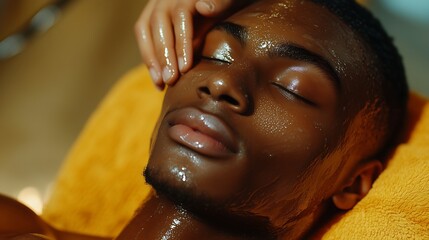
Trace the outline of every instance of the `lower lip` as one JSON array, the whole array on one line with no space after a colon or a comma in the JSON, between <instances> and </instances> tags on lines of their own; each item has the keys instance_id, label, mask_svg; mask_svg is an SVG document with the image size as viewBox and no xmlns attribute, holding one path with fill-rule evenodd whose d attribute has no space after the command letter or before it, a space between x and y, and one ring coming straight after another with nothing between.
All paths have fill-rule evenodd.
<instances>
[{"instance_id":1,"label":"lower lip","mask_svg":"<svg viewBox=\"0 0 429 240\"><path fill-rule=\"evenodd\" d=\"M210 157L216 157L214 158L224 157L232 153L226 148L224 144L209 136L193 129L185 125L181 124L177 124L170 127L168 133L172 139L180 144L185 146L197 152Z\"/></svg>"}]
</instances>

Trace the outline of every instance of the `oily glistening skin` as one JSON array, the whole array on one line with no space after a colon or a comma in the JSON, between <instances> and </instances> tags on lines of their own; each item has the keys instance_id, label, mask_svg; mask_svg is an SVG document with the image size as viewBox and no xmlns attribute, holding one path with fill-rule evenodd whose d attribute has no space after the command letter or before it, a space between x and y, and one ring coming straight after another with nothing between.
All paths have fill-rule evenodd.
<instances>
[{"instance_id":1,"label":"oily glistening skin","mask_svg":"<svg viewBox=\"0 0 429 240\"><path fill-rule=\"evenodd\" d=\"M372 183L381 170L381 162L375 157L385 145L388 133L384 109L386 105L382 90L383 78L377 70L367 68L367 63L374 63L373 53L361 37L329 10L309 1L264 1L253 5L238 13L213 28L208 34L201 52L201 57L192 70L183 76L176 85L167 90L161 115L154 134L150 159L145 174L147 181L165 201L171 201L185 211L224 230L242 234L251 234L292 238L301 236L307 231L333 206L339 209L350 209L367 193Z\"/></svg>"}]
</instances>

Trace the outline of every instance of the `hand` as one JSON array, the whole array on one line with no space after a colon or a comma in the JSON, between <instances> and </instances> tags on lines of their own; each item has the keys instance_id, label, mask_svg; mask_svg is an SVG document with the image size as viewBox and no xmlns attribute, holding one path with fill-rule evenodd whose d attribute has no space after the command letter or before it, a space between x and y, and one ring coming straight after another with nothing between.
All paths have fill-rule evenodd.
<instances>
[{"instance_id":1,"label":"hand","mask_svg":"<svg viewBox=\"0 0 429 240\"><path fill-rule=\"evenodd\" d=\"M153 82L159 89L163 89L166 84L171 85L175 83L181 73L185 73L192 67L193 61L193 49L200 44L207 30L218 20L225 16L232 11L250 1L238 0L149 0L137 22L135 28L137 39L144 63L148 66ZM194 29L194 21L197 17L203 19L198 19L199 27Z\"/></svg>"}]
</instances>

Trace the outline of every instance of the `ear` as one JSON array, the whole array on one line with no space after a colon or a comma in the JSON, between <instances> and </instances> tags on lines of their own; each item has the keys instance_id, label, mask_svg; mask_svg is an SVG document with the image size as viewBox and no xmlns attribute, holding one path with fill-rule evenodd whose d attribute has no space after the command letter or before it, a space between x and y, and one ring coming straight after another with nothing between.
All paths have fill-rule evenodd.
<instances>
[{"instance_id":1,"label":"ear","mask_svg":"<svg viewBox=\"0 0 429 240\"><path fill-rule=\"evenodd\" d=\"M359 164L353 173L351 178L341 187L340 191L333 195L332 200L334 204L338 209L345 210L349 210L355 206L363 197L365 197L371 188L373 183L378 176L382 170L382 165L380 161L376 160L371 160L371 161Z\"/></svg>"}]
</instances>

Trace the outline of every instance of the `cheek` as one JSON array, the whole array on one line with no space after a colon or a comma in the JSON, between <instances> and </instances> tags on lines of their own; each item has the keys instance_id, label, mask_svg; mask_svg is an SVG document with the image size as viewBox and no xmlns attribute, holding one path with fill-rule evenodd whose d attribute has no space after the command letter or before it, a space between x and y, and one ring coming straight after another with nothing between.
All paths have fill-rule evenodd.
<instances>
[{"instance_id":1,"label":"cheek","mask_svg":"<svg viewBox=\"0 0 429 240\"><path fill-rule=\"evenodd\" d=\"M256 106L250 135L246 136L248 146L250 169L251 175L248 180L248 198L244 201L247 205L242 207L257 215L268 217L274 226L282 226L291 219L299 216L311 206L311 199L317 194L316 189L309 190L308 185L317 185L316 182L302 181L301 177L324 152L326 148L327 135L325 134L323 124L314 120L319 118L311 113L302 112L302 106L291 104L286 108L273 104L271 99L271 104L262 104Z\"/></svg>"},{"instance_id":2,"label":"cheek","mask_svg":"<svg viewBox=\"0 0 429 240\"><path fill-rule=\"evenodd\" d=\"M245 138L249 141L248 143L252 152L251 156L257 156L257 159L265 159L265 161L253 161L257 167L262 167L269 165L278 171L279 168L284 173L285 171L291 174L298 174L298 172L293 172L292 170L298 171L300 169L304 169L311 163L313 159L317 158L323 153L327 146L326 124L318 115L317 111L310 110L300 103L285 101L284 105L272 103L275 101L263 101L255 109L255 116L251 125L254 136Z\"/></svg>"},{"instance_id":3,"label":"cheek","mask_svg":"<svg viewBox=\"0 0 429 240\"><path fill-rule=\"evenodd\" d=\"M306 188L297 187L302 183L298 179L308 169L310 165L324 153L327 145L327 136L324 130L324 124L313 120L318 118L312 112L302 112L303 107L296 103L292 103L286 108L280 105L273 104L271 99L256 106L251 126L251 130L246 137L246 143L248 150L249 161L252 174L248 181L250 189L258 191L250 194L253 198L252 202L259 202L265 199L277 199L284 204L279 204L279 206L291 206L295 203L299 204L300 200L307 195ZM271 208L277 208L271 204L269 208L261 211L269 210Z\"/></svg>"}]
</instances>

